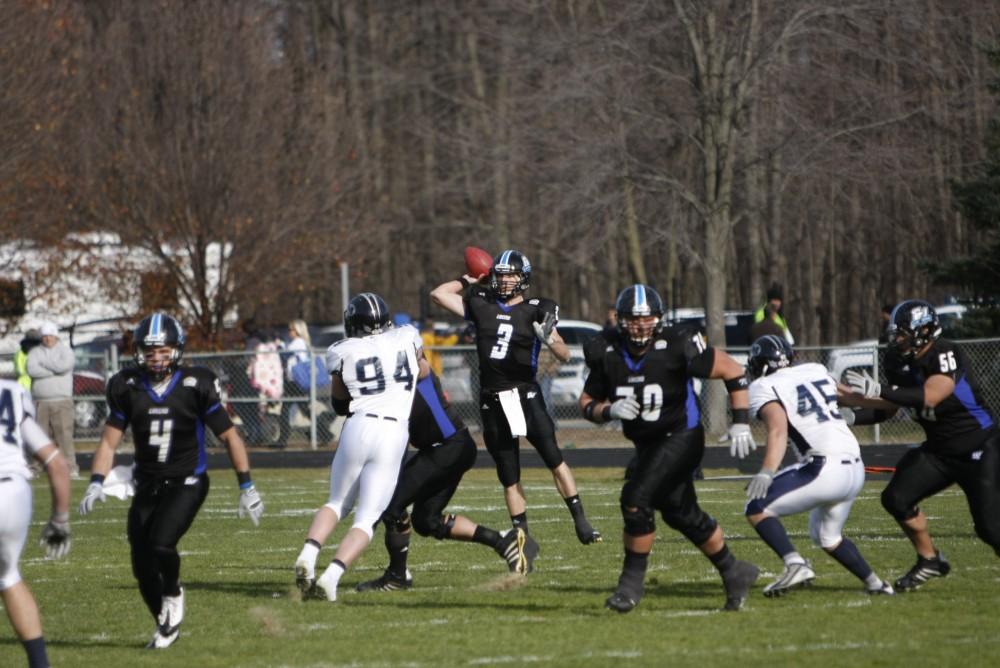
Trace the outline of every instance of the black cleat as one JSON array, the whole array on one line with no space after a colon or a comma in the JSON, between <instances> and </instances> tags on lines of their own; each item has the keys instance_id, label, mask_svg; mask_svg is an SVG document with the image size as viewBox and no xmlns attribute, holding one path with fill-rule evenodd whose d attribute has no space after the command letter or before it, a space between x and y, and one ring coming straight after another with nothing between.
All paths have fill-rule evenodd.
<instances>
[{"instance_id":1,"label":"black cleat","mask_svg":"<svg viewBox=\"0 0 1000 668\"><path fill-rule=\"evenodd\" d=\"M613 610L619 613L625 613L629 612L637 606L641 597L634 598L627 594L620 591L615 591L606 601L604 606L608 609Z\"/></svg>"},{"instance_id":2,"label":"black cleat","mask_svg":"<svg viewBox=\"0 0 1000 668\"><path fill-rule=\"evenodd\" d=\"M599 531L595 530L586 519L582 519L575 523L576 534L580 542L585 545L603 542L603 538Z\"/></svg>"},{"instance_id":3,"label":"black cleat","mask_svg":"<svg viewBox=\"0 0 1000 668\"><path fill-rule=\"evenodd\" d=\"M515 528L506 532L494 549L507 563L510 572L526 575L531 569L531 562L535 557L529 558L525 551L530 544L536 557L539 550L537 543L521 528Z\"/></svg>"},{"instance_id":4,"label":"black cleat","mask_svg":"<svg viewBox=\"0 0 1000 668\"><path fill-rule=\"evenodd\" d=\"M928 559L918 555L917 563L904 575L895 581L895 589L900 592L914 591L932 578L947 576L950 571L950 564L938 550L934 559Z\"/></svg>"},{"instance_id":5,"label":"black cleat","mask_svg":"<svg viewBox=\"0 0 1000 668\"><path fill-rule=\"evenodd\" d=\"M376 591L387 592L411 589L413 585L413 578L407 569L405 577L401 577L392 572L387 569L381 577L360 583L354 588L359 592L365 592Z\"/></svg>"},{"instance_id":6,"label":"black cleat","mask_svg":"<svg viewBox=\"0 0 1000 668\"><path fill-rule=\"evenodd\" d=\"M733 566L722 575L724 585L726 593L726 601L723 610L732 611L737 611L741 609L747 598L751 587L756 581L759 575L759 567L749 562L737 560Z\"/></svg>"}]
</instances>

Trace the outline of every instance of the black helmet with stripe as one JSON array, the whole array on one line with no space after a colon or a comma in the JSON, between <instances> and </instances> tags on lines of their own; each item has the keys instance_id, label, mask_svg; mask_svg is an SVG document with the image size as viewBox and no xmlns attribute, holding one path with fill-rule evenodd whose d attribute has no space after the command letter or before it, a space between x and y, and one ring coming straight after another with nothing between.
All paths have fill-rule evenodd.
<instances>
[{"instance_id":1,"label":"black helmet with stripe","mask_svg":"<svg viewBox=\"0 0 1000 668\"><path fill-rule=\"evenodd\" d=\"M386 303L379 295L369 292L364 292L352 298L344 315L345 334L349 337L361 337L381 333L392 326L389 309Z\"/></svg>"},{"instance_id":2,"label":"black helmet with stripe","mask_svg":"<svg viewBox=\"0 0 1000 668\"><path fill-rule=\"evenodd\" d=\"M531 263L524 254L516 250L509 249L502 252L495 257L493 265L490 271L489 287L492 293L498 298L505 301L526 290L530 286ZM516 275L520 278L512 287L504 288L503 282L500 277L504 275Z\"/></svg>"},{"instance_id":3,"label":"black helmet with stripe","mask_svg":"<svg viewBox=\"0 0 1000 668\"><path fill-rule=\"evenodd\" d=\"M639 284L633 284L622 290L617 297L615 309L617 318L617 326L620 335L634 345L640 348L645 347L661 327L664 308L662 299L656 290L649 285ZM651 316L655 320L648 320Z\"/></svg>"},{"instance_id":4,"label":"black helmet with stripe","mask_svg":"<svg viewBox=\"0 0 1000 668\"><path fill-rule=\"evenodd\" d=\"M747 367L751 378L756 379L791 365L794 359L794 352L791 346L785 338L774 335L766 335L759 338L751 345Z\"/></svg>"},{"instance_id":5,"label":"black helmet with stripe","mask_svg":"<svg viewBox=\"0 0 1000 668\"><path fill-rule=\"evenodd\" d=\"M171 374L179 366L185 346L185 333L179 322L174 318L164 313L156 312L144 318L135 329L133 333L133 358L137 366L145 371L152 380L159 381ZM166 347L171 349L169 360L164 364L149 361L148 355L152 350Z\"/></svg>"},{"instance_id":6,"label":"black helmet with stripe","mask_svg":"<svg viewBox=\"0 0 1000 668\"><path fill-rule=\"evenodd\" d=\"M895 350L905 359L911 359L922 351L924 347L940 337L942 330L938 316L932 305L926 301L913 299L900 302L892 311L887 331L889 347Z\"/></svg>"}]
</instances>

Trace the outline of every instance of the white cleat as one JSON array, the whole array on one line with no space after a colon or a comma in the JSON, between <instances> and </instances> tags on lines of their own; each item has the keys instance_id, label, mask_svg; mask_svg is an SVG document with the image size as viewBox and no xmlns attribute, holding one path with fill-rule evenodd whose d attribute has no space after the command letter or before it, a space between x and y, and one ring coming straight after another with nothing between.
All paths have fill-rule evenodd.
<instances>
[{"instance_id":1,"label":"white cleat","mask_svg":"<svg viewBox=\"0 0 1000 668\"><path fill-rule=\"evenodd\" d=\"M339 578L335 577L331 568L328 568L320 578L315 581L315 589L318 594L322 594L330 602L336 601L337 597L337 589Z\"/></svg>"},{"instance_id":2,"label":"white cleat","mask_svg":"<svg viewBox=\"0 0 1000 668\"><path fill-rule=\"evenodd\" d=\"M816 576L808 561L803 563L794 563L786 566L780 577L775 581L764 587L763 592L766 597L775 597L783 595L793 588L798 587L804 587L810 585Z\"/></svg>"},{"instance_id":3,"label":"white cleat","mask_svg":"<svg viewBox=\"0 0 1000 668\"><path fill-rule=\"evenodd\" d=\"M311 595L315 593L316 583L315 568L314 564L309 563L306 559L300 558L295 565L295 570L296 584L298 588L303 595Z\"/></svg>"},{"instance_id":4,"label":"white cleat","mask_svg":"<svg viewBox=\"0 0 1000 668\"><path fill-rule=\"evenodd\" d=\"M161 611L157 619L157 629L153 637L146 646L147 649L165 649L171 646L179 637L179 628L184 618L184 592L183 587L177 596L164 596L162 600Z\"/></svg>"}]
</instances>

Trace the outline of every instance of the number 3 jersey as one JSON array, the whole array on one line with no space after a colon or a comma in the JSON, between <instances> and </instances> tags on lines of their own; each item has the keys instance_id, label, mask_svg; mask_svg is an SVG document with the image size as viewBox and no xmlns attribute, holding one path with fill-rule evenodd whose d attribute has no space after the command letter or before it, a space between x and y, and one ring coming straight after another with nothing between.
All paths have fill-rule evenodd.
<instances>
[{"instance_id":1,"label":"number 3 jersey","mask_svg":"<svg viewBox=\"0 0 1000 668\"><path fill-rule=\"evenodd\" d=\"M205 445L205 426L218 436L234 426L221 402L219 381L212 371L199 367L180 367L171 376L161 394L150 383L144 372L138 369L126 369L112 376L107 389L108 417L106 423L123 431L131 425L135 448L135 467L137 476L165 478L182 477L204 473L208 467Z\"/></svg>"},{"instance_id":2,"label":"number 3 jersey","mask_svg":"<svg viewBox=\"0 0 1000 668\"><path fill-rule=\"evenodd\" d=\"M484 288L474 287L465 296L465 318L476 327L476 343L479 362L481 387L483 391L496 392L508 390L534 381L541 343L535 335L533 323L542 321L547 313L553 313L558 323L558 305L550 299L531 299L509 306L499 302Z\"/></svg>"},{"instance_id":3,"label":"number 3 jersey","mask_svg":"<svg viewBox=\"0 0 1000 668\"><path fill-rule=\"evenodd\" d=\"M617 335L597 336L588 343L584 351L589 374L583 391L598 401L607 400L612 401L633 395L641 404L641 413L636 419L623 421L623 434L635 443L657 440L669 434L700 426L701 412L699 399L694 389L692 367L711 370L715 350L706 346L704 338L696 329L669 327L657 333L643 356L636 358L631 357L626 346Z\"/></svg>"},{"instance_id":4,"label":"number 3 jersey","mask_svg":"<svg viewBox=\"0 0 1000 668\"><path fill-rule=\"evenodd\" d=\"M886 354L885 367L886 377L891 384L900 387L921 387L932 375L946 375L956 383L952 393L932 409L905 409L925 429L927 440L926 446L930 451L957 454L964 454L974 451L993 433L996 421L983 399L979 385L962 350L950 340L938 339L921 358L906 360L891 350Z\"/></svg>"},{"instance_id":5,"label":"number 3 jersey","mask_svg":"<svg viewBox=\"0 0 1000 668\"><path fill-rule=\"evenodd\" d=\"M859 443L838 411L836 383L823 365L815 363L805 363L784 368L752 381L749 390L750 413L758 418L761 408L771 402L779 402L787 414L789 438L800 461L810 454L828 456L841 455L860 456Z\"/></svg>"},{"instance_id":6,"label":"number 3 jersey","mask_svg":"<svg viewBox=\"0 0 1000 668\"><path fill-rule=\"evenodd\" d=\"M350 413L369 413L383 417L390 417L405 424L409 417L419 373L418 354L422 347L422 339L414 327L406 325L374 335L344 339L331 345L327 352L326 363L331 374L339 374L351 396Z\"/></svg>"}]
</instances>

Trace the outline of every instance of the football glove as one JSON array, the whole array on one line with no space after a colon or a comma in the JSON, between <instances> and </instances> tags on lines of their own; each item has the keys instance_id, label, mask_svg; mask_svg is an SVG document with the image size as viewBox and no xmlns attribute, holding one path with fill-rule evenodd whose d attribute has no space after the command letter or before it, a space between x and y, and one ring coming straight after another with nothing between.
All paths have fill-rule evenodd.
<instances>
[{"instance_id":1,"label":"football glove","mask_svg":"<svg viewBox=\"0 0 1000 668\"><path fill-rule=\"evenodd\" d=\"M631 420L637 418L641 410L641 406L634 396L630 396L625 398L619 399L610 405L610 416L612 419L625 420Z\"/></svg>"},{"instance_id":2,"label":"football glove","mask_svg":"<svg viewBox=\"0 0 1000 668\"><path fill-rule=\"evenodd\" d=\"M239 519L248 516L255 526L259 525L260 518L264 511L264 504L255 486L251 485L250 487L241 490L239 500L237 512Z\"/></svg>"},{"instance_id":3,"label":"football glove","mask_svg":"<svg viewBox=\"0 0 1000 668\"><path fill-rule=\"evenodd\" d=\"M880 397L881 387L879 383L865 370L859 372L852 370L848 370L845 375L847 383L855 393L863 395L866 398L875 399Z\"/></svg>"},{"instance_id":4,"label":"football glove","mask_svg":"<svg viewBox=\"0 0 1000 668\"><path fill-rule=\"evenodd\" d=\"M545 313L542 322L533 322L532 324L536 337L547 345L551 346L553 342L553 338L552 333L555 327L556 317L554 313Z\"/></svg>"},{"instance_id":5,"label":"football glove","mask_svg":"<svg viewBox=\"0 0 1000 668\"><path fill-rule=\"evenodd\" d=\"M766 467L762 467L760 471L752 477L746 488L747 494L747 499L751 501L765 497L774 478L775 471Z\"/></svg>"},{"instance_id":6,"label":"football glove","mask_svg":"<svg viewBox=\"0 0 1000 668\"><path fill-rule=\"evenodd\" d=\"M88 486L79 507L79 513L84 516L93 510L97 501L106 502L106 497L103 488L102 482L91 482Z\"/></svg>"},{"instance_id":7,"label":"football glove","mask_svg":"<svg viewBox=\"0 0 1000 668\"><path fill-rule=\"evenodd\" d=\"M731 456L742 458L746 457L751 451L756 450L757 445L754 439L749 425L744 423L733 423L729 428L728 434L731 443L730 448Z\"/></svg>"},{"instance_id":8,"label":"football glove","mask_svg":"<svg viewBox=\"0 0 1000 668\"><path fill-rule=\"evenodd\" d=\"M71 545L71 535L68 514L63 512L62 516L54 513L41 532L40 544L46 548L46 558L51 559L60 559L69 553Z\"/></svg>"}]
</instances>

